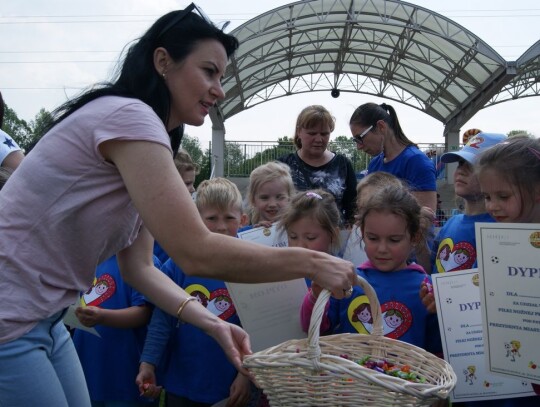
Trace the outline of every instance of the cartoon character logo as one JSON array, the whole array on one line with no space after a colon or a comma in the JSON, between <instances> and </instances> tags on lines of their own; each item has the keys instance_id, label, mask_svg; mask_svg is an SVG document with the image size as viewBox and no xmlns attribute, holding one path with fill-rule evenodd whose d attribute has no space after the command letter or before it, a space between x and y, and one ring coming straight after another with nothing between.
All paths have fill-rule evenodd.
<instances>
[{"instance_id":1,"label":"cartoon character logo","mask_svg":"<svg viewBox=\"0 0 540 407\"><path fill-rule=\"evenodd\" d=\"M516 360L516 355L521 358L521 355L519 351L521 347L521 345L520 341L516 340L512 340L509 342L505 342L504 344L506 352L506 357L509 358L513 362L517 361Z\"/></svg>"},{"instance_id":2,"label":"cartoon character logo","mask_svg":"<svg viewBox=\"0 0 540 407\"><path fill-rule=\"evenodd\" d=\"M199 284L192 284L184 290L194 297L211 312L215 315L224 320L228 320L236 311L227 289L223 288L217 289L210 293L207 288Z\"/></svg>"},{"instance_id":3,"label":"cartoon character logo","mask_svg":"<svg viewBox=\"0 0 540 407\"><path fill-rule=\"evenodd\" d=\"M401 326L404 320L403 314L398 310L393 309L389 309L384 315L384 326L388 328L388 332L392 332L400 326Z\"/></svg>"},{"instance_id":4,"label":"cartoon character logo","mask_svg":"<svg viewBox=\"0 0 540 407\"><path fill-rule=\"evenodd\" d=\"M109 274L104 274L99 277L95 278L91 287L81 297L81 304L84 306L98 306L108 299L113 295L116 290L116 284L114 278Z\"/></svg>"},{"instance_id":5,"label":"cartoon character logo","mask_svg":"<svg viewBox=\"0 0 540 407\"><path fill-rule=\"evenodd\" d=\"M408 307L401 303L396 301L389 301L381 305L381 309L383 324L383 334L387 337L394 339L398 339L408 331L412 324L412 315ZM348 317L351 324L359 333L370 334L373 330L373 320L371 307L366 295L362 295L353 299L350 304L348 310Z\"/></svg>"},{"instance_id":6,"label":"cartoon character logo","mask_svg":"<svg viewBox=\"0 0 540 407\"><path fill-rule=\"evenodd\" d=\"M367 331L371 333L372 329L373 319L369 302L364 302L359 305L354 309L352 317L352 322L360 322Z\"/></svg>"},{"instance_id":7,"label":"cartoon character logo","mask_svg":"<svg viewBox=\"0 0 540 407\"><path fill-rule=\"evenodd\" d=\"M468 384L473 385L475 380L477 379L476 374L475 376L476 367L473 365L471 365L464 369L463 372L465 376L465 383L470 383Z\"/></svg>"},{"instance_id":8,"label":"cartoon character logo","mask_svg":"<svg viewBox=\"0 0 540 407\"><path fill-rule=\"evenodd\" d=\"M438 273L470 269L474 264L476 260L476 250L469 242L460 242L454 245L454 244L451 238L446 238L440 242L436 260L436 265Z\"/></svg>"}]
</instances>

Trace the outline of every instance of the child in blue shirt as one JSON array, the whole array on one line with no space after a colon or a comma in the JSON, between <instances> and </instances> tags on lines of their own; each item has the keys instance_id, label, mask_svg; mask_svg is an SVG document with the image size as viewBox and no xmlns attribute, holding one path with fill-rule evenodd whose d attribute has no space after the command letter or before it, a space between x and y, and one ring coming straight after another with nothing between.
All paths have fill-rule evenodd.
<instances>
[{"instance_id":1,"label":"child in blue shirt","mask_svg":"<svg viewBox=\"0 0 540 407\"><path fill-rule=\"evenodd\" d=\"M83 326L94 327L100 336L75 328L73 339L85 376L93 406L106 407L110 405L135 407L148 404L148 400L141 397L133 380L138 371L138 361L144 342L147 324L150 319L152 309L141 294L125 283L121 277L116 255L97 266L95 280L91 288L81 296L81 306L76 309L75 314ZM159 261L154 257L156 267L160 266Z\"/></svg>"},{"instance_id":2,"label":"child in blue shirt","mask_svg":"<svg viewBox=\"0 0 540 407\"><path fill-rule=\"evenodd\" d=\"M474 172L474 165L480 154L508 137L503 134L486 133L480 132L469 139L467 144L459 151L446 153L441 156L442 162L447 163L458 162L458 166L454 174L454 186L456 195L464 200L464 213L452 216L439 231L432 247L432 272L445 272L470 269L476 267L476 255L475 222L494 222L493 218L487 213L477 176Z\"/></svg>"},{"instance_id":3,"label":"child in blue shirt","mask_svg":"<svg viewBox=\"0 0 540 407\"><path fill-rule=\"evenodd\" d=\"M407 342L433 352L440 352L439 334L435 316L427 312L420 299L418 293L422 283L427 276L422 267L414 263L408 265L408 260L416 245L422 243L430 223L421 221L422 216L421 208L416 199L406 187L401 185L390 185L375 192L364 204L359 213L358 222L361 229L366 254L369 260L358 267L357 273L371 284L379 299L383 316L383 331L385 336ZM347 333L361 333L368 334L372 332L372 317L371 307L366 295L360 287L354 286L350 297L339 300L331 298L323 317L321 325L321 333L328 334ZM322 288L313 282L311 289L306 296L302 305L301 315L303 330L308 330L314 304Z\"/></svg>"},{"instance_id":4,"label":"child in blue shirt","mask_svg":"<svg viewBox=\"0 0 540 407\"><path fill-rule=\"evenodd\" d=\"M190 324L178 324L177 319L156 308L153 313L140 362L139 372L136 381L141 393L148 394L149 384L156 384L155 371L157 366L163 369L163 381L161 385L166 389L166 403L167 407L182 406L209 406L229 397L229 405L244 406L249 402L251 389L249 379L237 372L217 343L201 330ZM245 220L242 211L242 197L237 187L225 178L215 178L201 183L197 191L196 204L203 221L210 231L235 237L238 229ZM170 258L161 269L181 287L213 313L225 321L240 325L239 319L224 282L217 280L186 275ZM154 395L158 394L160 386L150 388Z\"/></svg>"}]
</instances>

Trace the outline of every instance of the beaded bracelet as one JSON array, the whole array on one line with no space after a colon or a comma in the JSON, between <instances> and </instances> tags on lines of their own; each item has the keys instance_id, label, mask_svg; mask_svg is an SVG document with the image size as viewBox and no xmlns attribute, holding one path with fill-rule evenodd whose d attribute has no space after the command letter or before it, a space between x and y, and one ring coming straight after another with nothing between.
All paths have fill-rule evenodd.
<instances>
[{"instance_id":1,"label":"beaded bracelet","mask_svg":"<svg viewBox=\"0 0 540 407\"><path fill-rule=\"evenodd\" d=\"M191 297L187 297L180 305L178 310L176 314L178 320L177 324L177 328L178 327L181 321L180 317L185 307L190 301L197 300L195 297L189 296Z\"/></svg>"}]
</instances>

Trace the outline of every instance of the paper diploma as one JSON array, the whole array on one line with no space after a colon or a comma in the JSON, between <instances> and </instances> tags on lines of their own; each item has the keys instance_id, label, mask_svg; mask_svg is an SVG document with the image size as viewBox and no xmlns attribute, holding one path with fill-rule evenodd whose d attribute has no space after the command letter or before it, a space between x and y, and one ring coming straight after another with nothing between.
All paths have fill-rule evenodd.
<instances>
[{"instance_id":1,"label":"paper diploma","mask_svg":"<svg viewBox=\"0 0 540 407\"><path fill-rule=\"evenodd\" d=\"M432 274L434 292L445 360L449 362L456 373L458 379L456 386L452 392L451 399L456 402L475 401L529 396L534 394L532 387L528 381L491 374L486 368L486 360L482 322L480 294L477 269Z\"/></svg>"},{"instance_id":2,"label":"paper diploma","mask_svg":"<svg viewBox=\"0 0 540 407\"><path fill-rule=\"evenodd\" d=\"M486 348L487 366L490 372L515 378L525 379L535 383L540 383L540 224L520 224L476 223L476 238L478 250L478 262L480 277L481 300L484 305L482 309Z\"/></svg>"},{"instance_id":3,"label":"paper diploma","mask_svg":"<svg viewBox=\"0 0 540 407\"><path fill-rule=\"evenodd\" d=\"M297 279L282 282L254 284L226 283L228 289L243 327L249 333L253 351L259 351L279 344L290 339L299 339L308 336L301 330L300 315L300 310L302 302L307 291L307 285L305 279ZM286 246L286 235L280 236L275 232L275 225L270 228L255 228L239 234L239 238L261 244L272 246Z\"/></svg>"}]
</instances>

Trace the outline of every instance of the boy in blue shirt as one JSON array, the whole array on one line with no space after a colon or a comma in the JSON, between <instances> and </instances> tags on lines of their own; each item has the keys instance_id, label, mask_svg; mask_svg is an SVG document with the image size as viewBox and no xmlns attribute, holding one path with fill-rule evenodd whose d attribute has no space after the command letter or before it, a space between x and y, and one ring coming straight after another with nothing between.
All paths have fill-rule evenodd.
<instances>
[{"instance_id":1,"label":"boy in blue shirt","mask_svg":"<svg viewBox=\"0 0 540 407\"><path fill-rule=\"evenodd\" d=\"M157 365L163 374L161 385L166 389L166 406L209 406L229 397L229 405L244 406L249 402L251 389L249 379L237 372L217 343L202 331L191 324L179 324L177 319L155 308L150 322L136 382L141 392L147 395L148 384L156 384L155 371ZM224 178L215 178L202 182L198 188L195 202L203 221L210 231L235 237L239 228L246 219L242 211L242 197L236 185ZM180 286L217 316L231 323L240 324L236 311L224 282L217 280L186 275L170 258L164 263L162 270ZM161 388L152 386L152 392Z\"/></svg>"},{"instance_id":2,"label":"boy in blue shirt","mask_svg":"<svg viewBox=\"0 0 540 407\"><path fill-rule=\"evenodd\" d=\"M136 407L148 405L148 401L141 397L133 380L138 370L138 359L143 347L147 324L150 319L152 308L141 294L125 283L121 277L116 257L113 256L97 266L94 283L87 292L83 293L80 300L81 306L76 309L75 314L83 326L94 327L100 336L76 328L73 335L73 341L81 362L93 406L109 406ZM154 258L155 267L161 266L158 260Z\"/></svg>"},{"instance_id":3,"label":"boy in blue shirt","mask_svg":"<svg viewBox=\"0 0 540 407\"><path fill-rule=\"evenodd\" d=\"M465 146L459 151L446 153L441 156L441 161L445 163L458 162L458 166L454 174L454 186L456 195L463 199L464 205L463 213L452 216L439 231L432 247L432 272L445 272L470 269L476 267L476 259L475 222L494 222L493 218L487 213L483 197L477 177L474 172L474 164L480 154L496 144L507 139L504 134L485 133L481 132L470 138Z\"/></svg>"}]
</instances>

